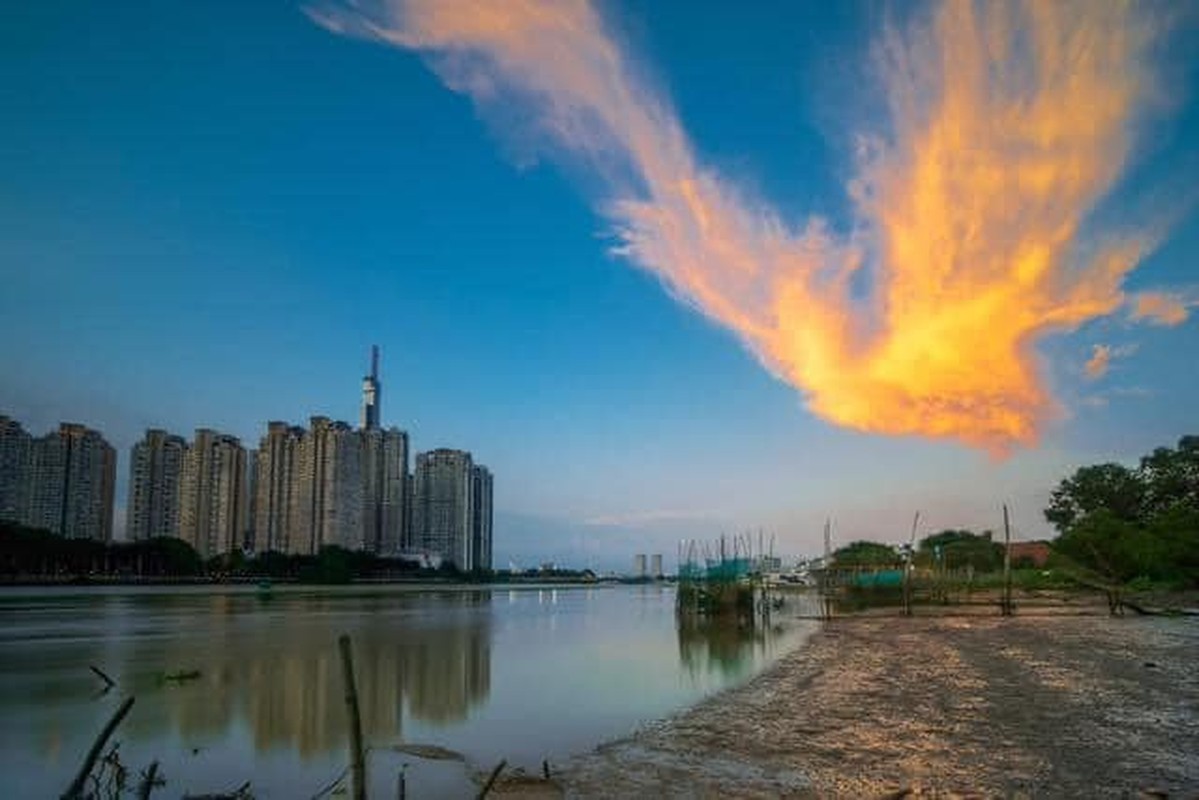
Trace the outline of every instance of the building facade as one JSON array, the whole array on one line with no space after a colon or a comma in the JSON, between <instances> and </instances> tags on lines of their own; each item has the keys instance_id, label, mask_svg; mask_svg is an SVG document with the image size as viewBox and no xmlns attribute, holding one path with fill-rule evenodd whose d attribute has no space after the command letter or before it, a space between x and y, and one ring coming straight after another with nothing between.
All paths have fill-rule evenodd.
<instances>
[{"instance_id":1,"label":"building facade","mask_svg":"<svg viewBox=\"0 0 1199 800\"><path fill-rule=\"evenodd\" d=\"M116 461L116 453L100 433L80 424L62 423L57 431L31 440L22 491L25 507L22 523L30 527L44 529L69 538L87 538L103 541L111 541Z\"/></svg>"},{"instance_id":2,"label":"building facade","mask_svg":"<svg viewBox=\"0 0 1199 800\"><path fill-rule=\"evenodd\" d=\"M475 569L473 540L474 518L474 475L471 454L462 450L438 449L417 455L414 477L414 534L413 539L414 549L437 554L460 570L469 571Z\"/></svg>"},{"instance_id":3,"label":"building facade","mask_svg":"<svg viewBox=\"0 0 1199 800\"><path fill-rule=\"evenodd\" d=\"M492 567L492 535L493 513L492 508L493 478L491 473L484 465L474 465L472 472L472 544L474 569L491 571Z\"/></svg>"},{"instance_id":4,"label":"building facade","mask_svg":"<svg viewBox=\"0 0 1199 800\"><path fill-rule=\"evenodd\" d=\"M301 548L300 536L303 529L304 510L299 491L301 483L300 462L306 432L303 428L272 420L268 425L267 433L260 441L256 458L257 462L254 501L254 550L261 552L299 553L306 551Z\"/></svg>"},{"instance_id":5,"label":"building facade","mask_svg":"<svg viewBox=\"0 0 1199 800\"><path fill-rule=\"evenodd\" d=\"M364 548L381 556L393 556L401 552L408 537L406 527L409 516L407 484L409 443L407 433L396 428L384 429L363 429L359 434L362 463L361 468L364 535Z\"/></svg>"},{"instance_id":6,"label":"building facade","mask_svg":"<svg viewBox=\"0 0 1199 800\"><path fill-rule=\"evenodd\" d=\"M203 559L228 553L241 546L248 518L247 485L247 453L237 438L208 429L196 429L194 440L184 460L181 485L180 537L193 546Z\"/></svg>"},{"instance_id":7,"label":"building facade","mask_svg":"<svg viewBox=\"0 0 1199 800\"><path fill-rule=\"evenodd\" d=\"M189 449L185 439L158 429L148 429L143 439L132 446L130 453L129 482L129 497L126 509L126 540L137 541L158 537L180 537L180 512L184 463Z\"/></svg>"},{"instance_id":8,"label":"building facade","mask_svg":"<svg viewBox=\"0 0 1199 800\"><path fill-rule=\"evenodd\" d=\"M0 415L0 521L22 525L28 514L27 504L28 475L33 437L23 429L20 423L6 416Z\"/></svg>"}]
</instances>

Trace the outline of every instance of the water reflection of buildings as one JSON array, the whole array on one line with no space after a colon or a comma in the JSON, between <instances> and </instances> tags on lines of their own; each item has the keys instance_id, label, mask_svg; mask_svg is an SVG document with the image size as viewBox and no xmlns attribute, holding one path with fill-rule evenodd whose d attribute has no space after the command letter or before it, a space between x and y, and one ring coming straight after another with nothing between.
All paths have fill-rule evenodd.
<instances>
[{"instance_id":1,"label":"water reflection of buildings","mask_svg":"<svg viewBox=\"0 0 1199 800\"><path fill-rule=\"evenodd\" d=\"M174 727L187 743L225 734L237 720L244 720L257 749L294 748L303 757L345 748L347 727L341 666L335 640L342 631L351 633L364 736L371 742L395 742L402 737L404 717L442 726L467 719L471 709L485 702L490 694L490 592L477 591L348 600L325 598L276 600L286 606L252 614L238 614L222 621L220 614L208 614L210 624L219 627L200 636L185 635L152 660L201 670L201 678L183 685L162 687L154 701L161 713L132 715L130 733L152 737ZM130 658L145 657L134 647Z\"/></svg>"},{"instance_id":2,"label":"water reflection of buildings","mask_svg":"<svg viewBox=\"0 0 1199 800\"><path fill-rule=\"evenodd\" d=\"M753 664L757 655L764 651L769 637L775 632L767 625L755 620L747 621L727 618L679 616L677 624L680 661L691 674L718 671L727 676L736 676Z\"/></svg>"}]
</instances>

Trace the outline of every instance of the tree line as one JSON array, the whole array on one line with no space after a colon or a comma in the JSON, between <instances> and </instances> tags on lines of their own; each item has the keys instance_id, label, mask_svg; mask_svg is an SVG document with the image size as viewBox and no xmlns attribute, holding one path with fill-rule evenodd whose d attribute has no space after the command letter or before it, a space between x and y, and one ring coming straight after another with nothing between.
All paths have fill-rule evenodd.
<instances>
[{"instance_id":1,"label":"tree line","mask_svg":"<svg viewBox=\"0 0 1199 800\"><path fill-rule=\"evenodd\" d=\"M1199 587L1199 436L1183 436L1175 447L1160 447L1141 458L1136 467L1107 463L1081 467L1055 487L1043 515L1059 534L1049 545L1054 553L1049 564L1085 568L1114 583L1142 583L1184 588ZM983 574L1001 569L1005 550L991 531L945 530L922 539L909 557L917 567L944 566L970 569ZM855 541L833 553L835 567L900 568L907 560L907 554L889 545L868 541ZM1012 567L1031 566L1017 560Z\"/></svg>"},{"instance_id":2,"label":"tree line","mask_svg":"<svg viewBox=\"0 0 1199 800\"><path fill-rule=\"evenodd\" d=\"M334 546L324 547L317 555L295 555L269 551L250 558L238 551L205 561L189 543L178 538L164 537L134 542L102 542L89 539L70 539L46 531L0 522L0 577L9 581L48 579L70 581L97 579L238 579L267 578L314 583L347 583L355 579L439 578L460 580L476 577L462 574L449 563L436 570L423 568L413 561L383 558Z\"/></svg>"}]
</instances>

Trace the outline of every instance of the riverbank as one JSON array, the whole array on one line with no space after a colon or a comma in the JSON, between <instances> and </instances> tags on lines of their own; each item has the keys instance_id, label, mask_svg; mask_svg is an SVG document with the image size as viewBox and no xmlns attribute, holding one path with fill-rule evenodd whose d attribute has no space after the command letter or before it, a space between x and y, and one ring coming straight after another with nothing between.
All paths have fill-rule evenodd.
<instances>
[{"instance_id":1,"label":"riverbank","mask_svg":"<svg viewBox=\"0 0 1199 800\"><path fill-rule=\"evenodd\" d=\"M678 716L574 760L558 778L569 796L873 797L909 789L918 795L1134 797L1149 789L1190 797L1199 791L1199 672L1193 668L1199 649L1199 626L1194 619L1019 616L1007 619L996 617L843 618L830 623L807 644L746 685L723 693Z\"/></svg>"}]
</instances>

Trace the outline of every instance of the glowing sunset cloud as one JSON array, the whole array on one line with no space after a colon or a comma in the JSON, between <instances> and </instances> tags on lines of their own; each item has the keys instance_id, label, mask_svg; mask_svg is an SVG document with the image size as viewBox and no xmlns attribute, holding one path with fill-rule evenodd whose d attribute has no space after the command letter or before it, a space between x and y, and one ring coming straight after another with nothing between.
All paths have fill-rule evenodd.
<instances>
[{"instance_id":1,"label":"glowing sunset cloud","mask_svg":"<svg viewBox=\"0 0 1199 800\"><path fill-rule=\"evenodd\" d=\"M851 193L857 212L852 234L838 232L817 217L793 226L700 163L670 104L648 88L590 3L580 0L368 0L308 11L317 22L331 30L423 52L450 89L469 94L485 111L516 102L530 121L522 136L587 164L604 182L600 210L616 229L618 252L660 277L675 295L736 333L769 370L802 392L811 411L834 423L866 431L951 438L998 453L1036 441L1038 428L1058 410L1040 372L1035 344L1042 337L1130 307L1132 315L1177 324L1187 311L1161 302L1166 295L1125 296L1121 283L1150 247L1149 238L1083 242L1083 222L1124 172L1132 142L1131 130L1149 86L1143 58L1153 30L1132 2L945 2L921 23L883 34L879 49L889 121L885 135L865 141Z\"/></svg>"},{"instance_id":2,"label":"glowing sunset cloud","mask_svg":"<svg viewBox=\"0 0 1199 800\"><path fill-rule=\"evenodd\" d=\"M1163 292L1143 292L1131 297L1131 319L1147 321L1151 323L1166 326L1175 326L1185 322L1189 315L1188 307L1197 303L1193 300L1189 300L1180 294Z\"/></svg>"}]
</instances>

